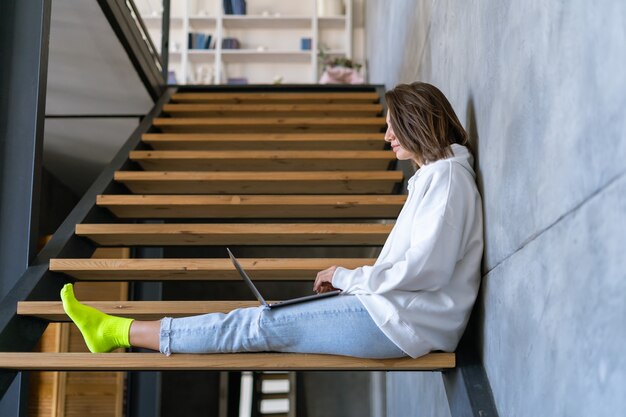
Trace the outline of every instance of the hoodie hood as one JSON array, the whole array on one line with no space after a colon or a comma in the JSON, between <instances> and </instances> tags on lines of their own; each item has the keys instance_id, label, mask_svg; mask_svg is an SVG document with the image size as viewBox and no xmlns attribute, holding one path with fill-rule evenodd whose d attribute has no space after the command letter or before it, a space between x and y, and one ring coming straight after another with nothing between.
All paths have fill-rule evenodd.
<instances>
[{"instance_id":1,"label":"hoodie hood","mask_svg":"<svg viewBox=\"0 0 626 417\"><path fill-rule=\"evenodd\" d=\"M460 164L474 175L473 164L473 157L468 148L462 145L456 144L449 145L454 156L446 158L430 163L425 164L418 172L424 169L428 169L440 163L450 162L456 162Z\"/></svg>"},{"instance_id":2,"label":"hoodie hood","mask_svg":"<svg viewBox=\"0 0 626 417\"><path fill-rule=\"evenodd\" d=\"M468 148L462 145L456 144L450 145L453 155L453 156L428 163L418 169L413 177L409 179L408 186L411 187L416 178L425 172L438 166L438 165L452 162L460 164L462 166L475 178L475 172L473 168L474 159Z\"/></svg>"},{"instance_id":3,"label":"hoodie hood","mask_svg":"<svg viewBox=\"0 0 626 417\"><path fill-rule=\"evenodd\" d=\"M446 160L450 160L456 162L460 164L470 172L475 179L474 163L474 159L471 153L467 147L462 145L456 144L452 144L451 147L453 154L452 158L443 159Z\"/></svg>"}]
</instances>

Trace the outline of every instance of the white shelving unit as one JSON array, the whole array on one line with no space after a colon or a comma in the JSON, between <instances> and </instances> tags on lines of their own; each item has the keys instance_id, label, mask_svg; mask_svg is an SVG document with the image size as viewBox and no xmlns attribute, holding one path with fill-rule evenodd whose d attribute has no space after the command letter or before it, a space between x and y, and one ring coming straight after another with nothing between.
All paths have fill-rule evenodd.
<instances>
[{"instance_id":1,"label":"white shelving unit","mask_svg":"<svg viewBox=\"0 0 626 417\"><path fill-rule=\"evenodd\" d=\"M352 57L352 0L247 0L247 15L224 15L223 0L171 0L169 69L175 71L177 84L226 84L230 78L245 79L250 83L270 84L278 78L282 78L282 83L317 83L322 69L318 60L318 47L323 46L327 55ZM147 28L156 46L160 49L161 39L161 0L135 0ZM210 34L212 38L211 49L189 49L187 36L189 32ZM240 49L224 49L221 42L226 38L237 38L240 43ZM311 50L300 50L302 38L311 38ZM340 15L335 14L339 9L343 9ZM334 14L328 15L329 9L333 10Z\"/></svg>"}]
</instances>

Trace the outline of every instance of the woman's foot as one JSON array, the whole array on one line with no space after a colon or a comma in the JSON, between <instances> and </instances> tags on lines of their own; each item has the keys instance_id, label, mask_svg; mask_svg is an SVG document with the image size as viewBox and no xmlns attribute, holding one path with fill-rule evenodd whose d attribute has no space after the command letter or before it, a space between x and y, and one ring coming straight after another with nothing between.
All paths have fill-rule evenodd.
<instances>
[{"instance_id":1,"label":"woman's foot","mask_svg":"<svg viewBox=\"0 0 626 417\"><path fill-rule=\"evenodd\" d=\"M75 298L72 284L66 284L61 291L61 298L63 302L63 306L66 313L78 327L82 334L89 350L93 353L98 353L109 352L118 348L125 348L130 347L129 338L129 332L133 319L111 316L89 306L82 304Z\"/></svg>"}]
</instances>

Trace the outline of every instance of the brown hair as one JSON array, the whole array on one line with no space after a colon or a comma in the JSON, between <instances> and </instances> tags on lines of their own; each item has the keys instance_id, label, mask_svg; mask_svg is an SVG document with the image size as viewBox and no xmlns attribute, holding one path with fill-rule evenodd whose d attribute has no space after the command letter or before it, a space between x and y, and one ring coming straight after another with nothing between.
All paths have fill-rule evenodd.
<instances>
[{"instance_id":1,"label":"brown hair","mask_svg":"<svg viewBox=\"0 0 626 417\"><path fill-rule=\"evenodd\" d=\"M385 97L391 125L398 141L402 147L418 156L422 162L431 162L452 156L450 145L454 143L469 147L468 135L458 119L450 103L441 91L431 84L420 82L416 82L409 84L400 84L385 93Z\"/></svg>"}]
</instances>

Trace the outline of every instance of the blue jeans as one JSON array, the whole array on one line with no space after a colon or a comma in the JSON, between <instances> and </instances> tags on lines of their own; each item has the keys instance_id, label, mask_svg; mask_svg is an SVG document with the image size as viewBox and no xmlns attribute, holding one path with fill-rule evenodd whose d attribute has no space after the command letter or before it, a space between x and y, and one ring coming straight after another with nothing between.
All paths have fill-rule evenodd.
<instances>
[{"instance_id":1,"label":"blue jeans","mask_svg":"<svg viewBox=\"0 0 626 417\"><path fill-rule=\"evenodd\" d=\"M167 355L174 353L214 353L255 352L264 351L333 354L367 358L395 358L407 355L382 333L357 297L353 295L340 295L334 297L273 309L258 307L236 309L227 314L221 313L214 313L175 319L167 317L161 320L160 341L160 351Z\"/></svg>"}]
</instances>

